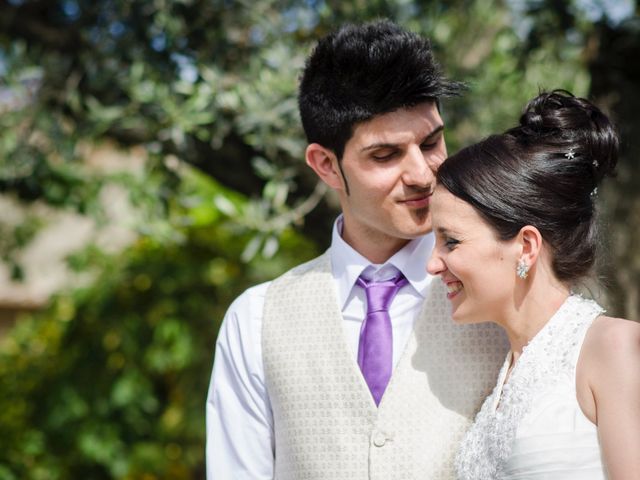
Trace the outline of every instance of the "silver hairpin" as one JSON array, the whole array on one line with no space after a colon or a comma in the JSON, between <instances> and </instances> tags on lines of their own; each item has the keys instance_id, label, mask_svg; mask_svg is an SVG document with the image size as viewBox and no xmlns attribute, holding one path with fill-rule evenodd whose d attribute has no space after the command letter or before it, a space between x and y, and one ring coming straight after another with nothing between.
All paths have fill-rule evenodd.
<instances>
[{"instance_id":1,"label":"silver hairpin","mask_svg":"<svg viewBox=\"0 0 640 480\"><path fill-rule=\"evenodd\" d=\"M594 159L592 163L595 168L598 168L599 164L599 162L598 161Z\"/></svg>"},{"instance_id":2,"label":"silver hairpin","mask_svg":"<svg viewBox=\"0 0 640 480\"><path fill-rule=\"evenodd\" d=\"M565 154L564 156L568 159L574 159L575 157L575 155L573 147L571 147Z\"/></svg>"},{"instance_id":3,"label":"silver hairpin","mask_svg":"<svg viewBox=\"0 0 640 480\"><path fill-rule=\"evenodd\" d=\"M590 194L590 195L592 198L596 197L598 192L598 188L596 187L595 187Z\"/></svg>"}]
</instances>

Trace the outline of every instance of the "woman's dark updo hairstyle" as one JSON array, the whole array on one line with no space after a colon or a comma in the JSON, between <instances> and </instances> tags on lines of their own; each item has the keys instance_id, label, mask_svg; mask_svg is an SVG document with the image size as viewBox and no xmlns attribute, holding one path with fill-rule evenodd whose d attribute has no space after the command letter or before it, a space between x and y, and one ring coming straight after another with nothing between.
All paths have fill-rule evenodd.
<instances>
[{"instance_id":1,"label":"woman's dark updo hairstyle","mask_svg":"<svg viewBox=\"0 0 640 480\"><path fill-rule=\"evenodd\" d=\"M589 274L594 264L598 237L595 204L596 188L605 176L613 174L617 160L619 139L613 124L595 105L564 90L540 93L527 104L518 126L498 135L493 135L460 151L446 160L437 173L438 182L454 195L471 204L494 229L501 240L513 239L524 225L531 225L537 228L552 252L552 269L559 280L571 284Z\"/></svg>"}]
</instances>

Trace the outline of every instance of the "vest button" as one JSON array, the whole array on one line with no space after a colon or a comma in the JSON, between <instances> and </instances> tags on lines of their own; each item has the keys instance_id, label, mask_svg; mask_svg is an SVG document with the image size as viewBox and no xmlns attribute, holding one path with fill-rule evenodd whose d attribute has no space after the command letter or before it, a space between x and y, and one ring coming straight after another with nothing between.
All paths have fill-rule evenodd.
<instances>
[{"instance_id":1,"label":"vest button","mask_svg":"<svg viewBox=\"0 0 640 480\"><path fill-rule=\"evenodd\" d=\"M382 432L378 431L374 433L372 441L373 441L373 445L377 447L381 447L385 445L387 439L385 434Z\"/></svg>"}]
</instances>

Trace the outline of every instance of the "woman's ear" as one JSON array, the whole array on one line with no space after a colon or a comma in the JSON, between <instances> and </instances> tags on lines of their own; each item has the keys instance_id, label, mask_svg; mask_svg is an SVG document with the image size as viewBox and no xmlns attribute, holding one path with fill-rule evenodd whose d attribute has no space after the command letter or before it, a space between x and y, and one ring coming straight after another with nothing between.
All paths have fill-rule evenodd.
<instances>
[{"instance_id":1,"label":"woman's ear","mask_svg":"<svg viewBox=\"0 0 640 480\"><path fill-rule=\"evenodd\" d=\"M527 225L520 229L518 236L518 240L521 247L521 253L518 262L524 264L529 269L533 267L537 262L542 250L542 237L539 231L535 226Z\"/></svg>"},{"instance_id":2,"label":"woman's ear","mask_svg":"<svg viewBox=\"0 0 640 480\"><path fill-rule=\"evenodd\" d=\"M312 143L307 146L305 154L305 159L307 164L318 176L325 183L331 188L335 190L342 191L346 189L344 184L336 155L330 150L317 143Z\"/></svg>"}]
</instances>

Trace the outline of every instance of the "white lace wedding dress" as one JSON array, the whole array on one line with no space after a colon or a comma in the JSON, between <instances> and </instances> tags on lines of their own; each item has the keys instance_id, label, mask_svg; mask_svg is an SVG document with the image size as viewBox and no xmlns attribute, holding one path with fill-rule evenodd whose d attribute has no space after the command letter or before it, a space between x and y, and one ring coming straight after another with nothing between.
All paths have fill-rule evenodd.
<instances>
[{"instance_id":1,"label":"white lace wedding dress","mask_svg":"<svg viewBox=\"0 0 640 480\"><path fill-rule=\"evenodd\" d=\"M506 383L505 379L511 360L511 353L506 359L493 392L485 401L472 426L462 442L456 458L457 477L462 480L516 479L521 480L598 480L606 478L599 449L596 426L587 419L581 410L576 397L575 374L577 360L588 327L604 310L596 303L573 294L563 304L557 312L523 350Z\"/></svg>"}]
</instances>

